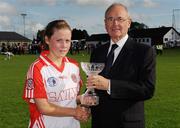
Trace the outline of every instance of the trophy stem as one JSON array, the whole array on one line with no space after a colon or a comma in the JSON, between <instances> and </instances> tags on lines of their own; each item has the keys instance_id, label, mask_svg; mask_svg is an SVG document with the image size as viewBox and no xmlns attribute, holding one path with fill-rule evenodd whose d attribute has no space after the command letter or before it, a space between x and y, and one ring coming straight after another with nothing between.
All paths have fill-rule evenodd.
<instances>
[{"instance_id":1,"label":"trophy stem","mask_svg":"<svg viewBox=\"0 0 180 128\"><path fill-rule=\"evenodd\" d=\"M98 75L103 69L105 65L104 63L93 63L85 62L81 62L81 66L83 71L85 72L87 76L92 75ZM88 106L95 106L99 104L99 97L96 93L95 90L96 89L92 86L89 87L88 86L84 96L83 104L87 105Z\"/></svg>"},{"instance_id":2,"label":"trophy stem","mask_svg":"<svg viewBox=\"0 0 180 128\"><path fill-rule=\"evenodd\" d=\"M88 91L87 91L89 95L96 96L97 95L94 88L87 88Z\"/></svg>"}]
</instances>

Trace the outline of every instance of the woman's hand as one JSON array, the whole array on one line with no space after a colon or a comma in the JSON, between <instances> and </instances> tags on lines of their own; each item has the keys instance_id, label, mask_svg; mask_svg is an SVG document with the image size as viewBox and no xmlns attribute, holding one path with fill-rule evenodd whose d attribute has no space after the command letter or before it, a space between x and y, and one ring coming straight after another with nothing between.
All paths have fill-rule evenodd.
<instances>
[{"instance_id":1,"label":"woman's hand","mask_svg":"<svg viewBox=\"0 0 180 128\"><path fill-rule=\"evenodd\" d=\"M75 114L74 118L80 121L86 122L86 120L87 122L90 115L90 109L88 108L77 106L77 108L75 110Z\"/></svg>"}]
</instances>

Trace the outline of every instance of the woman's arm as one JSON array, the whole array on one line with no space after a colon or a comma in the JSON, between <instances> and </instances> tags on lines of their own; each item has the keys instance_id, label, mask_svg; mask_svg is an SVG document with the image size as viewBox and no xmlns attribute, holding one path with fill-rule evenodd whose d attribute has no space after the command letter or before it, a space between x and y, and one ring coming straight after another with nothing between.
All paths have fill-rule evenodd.
<instances>
[{"instance_id":1,"label":"woman's arm","mask_svg":"<svg viewBox=\"0 0 180 128\"><path fill-rule=\"evenodd\" d=\"M48 102L47 99L39 98L35 98L35 102L37 106L37 107L41 114L51 116L58 116L56 117L61 116L61 117L64 116L71 116L77 119L82 121L86 121L89 115L89 113L82 108L78 106L79 107L74 108L62 107Z\"/></svg>"}]
</instances>

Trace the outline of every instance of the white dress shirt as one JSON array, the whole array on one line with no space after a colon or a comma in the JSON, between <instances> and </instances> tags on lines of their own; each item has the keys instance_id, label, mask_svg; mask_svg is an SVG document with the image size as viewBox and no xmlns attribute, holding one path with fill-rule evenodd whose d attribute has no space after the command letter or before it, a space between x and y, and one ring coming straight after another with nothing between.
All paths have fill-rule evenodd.
<instances>
[{"instance_id":1,"label":"white dress shirt","mask_svg":"<svg viewBox=\"0 0 180 128\"><path fill-rule=\"evenodd\" d=\"M119 46L114 50L114 56L113 65L118 56L121 50L128 38L128 37L127 33L126 36L125 36L120 40L117 42L115 43ZM110 45L107 56L108 56L109 53L113 44L115 44L111 39L110 41ZM110 80L109 78L109 82L107 93L110 94L110 91L111 85L110 82L111 84Z\"/></svg>"},{"instance_id":2,"label":"white dress shirt","mask_svg":"<svg viewBox=\"0 0 180 128\"><path fill-rule=\"evenodd\" d=\"M117 57L119 54L121 50L128 38L128 35L126 35L126 36L122 38L122 39L115 43L119 46L114 50L114 57L113 64L117 58ZM115 44L111 39L110 41L110 45L107 56L108 56L109 53L113 44Z\"/></svg>"}]
</instances>

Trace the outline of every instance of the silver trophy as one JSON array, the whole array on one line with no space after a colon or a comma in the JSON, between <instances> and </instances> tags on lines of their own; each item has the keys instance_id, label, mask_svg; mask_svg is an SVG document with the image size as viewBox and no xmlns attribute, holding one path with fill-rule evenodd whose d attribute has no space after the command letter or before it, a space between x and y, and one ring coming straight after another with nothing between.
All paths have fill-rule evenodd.
<instances>
[{"instance_id":1,"label":"silver trophy","mask_svg":"<svg viewBox=\"0 0 180 128\"><path fill-rule=\"evenodd\" d=\"M95 106L99 104L99 98L95 92L94 88L93 87L92 85L91 87L87 87L87 89L85 93L83 94L81 102L82 106L86 106L87 107L91 106ZM104 68L105 64L103 63L95 63L85 62L81 62L81 66L83 71L85 72L87 76L92 75L98 75Z\"/></svg>"}]
</instances>

